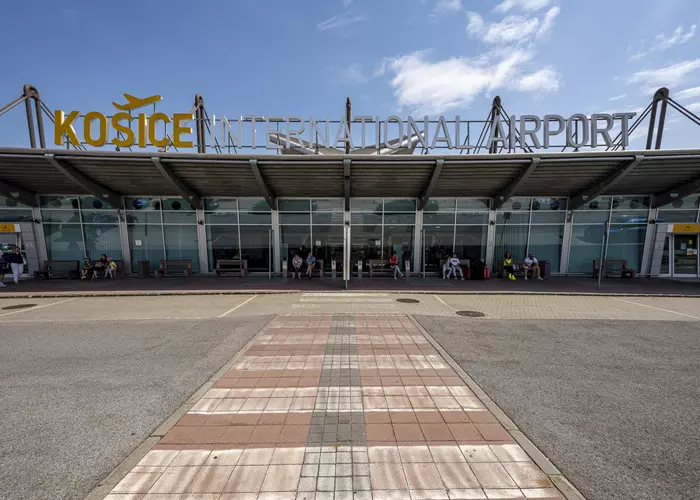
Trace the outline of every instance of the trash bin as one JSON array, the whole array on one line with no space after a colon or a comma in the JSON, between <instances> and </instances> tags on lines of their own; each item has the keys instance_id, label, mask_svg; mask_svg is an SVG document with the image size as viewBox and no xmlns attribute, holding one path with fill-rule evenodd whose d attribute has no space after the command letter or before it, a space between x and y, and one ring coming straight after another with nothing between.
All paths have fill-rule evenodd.
<instances>
[{"instance_id":1,"label":"trash bin","mask_svg":"<svg viewBox=\"0 0 700 500\"><path fill-rule=\"evenodd\" d=\"M137 266L137 270L138 278L149 278L150 276L150 266L149 261L138 261Z\"/></svg>"}]
</instances>

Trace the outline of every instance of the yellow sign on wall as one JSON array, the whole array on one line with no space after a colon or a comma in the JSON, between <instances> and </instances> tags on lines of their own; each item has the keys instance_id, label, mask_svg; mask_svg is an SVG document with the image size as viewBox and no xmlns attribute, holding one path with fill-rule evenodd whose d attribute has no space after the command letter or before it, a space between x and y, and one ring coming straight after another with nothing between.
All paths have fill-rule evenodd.
<instances>
[{"instance_id":1,"label":"yellow sign on wall","mask_svg":"<svg viewBox=\"0 0 700 500\"><path fill-rule=\"evenodd\" d=\"M675 233L699 233L700 225L696 224L674 224L673 231Z\"/></svg>"},{"instance_id":2,"label":"yellow sign on wall","mask_svg":"<svg viewBox=\"0 0 700 500\"><path fill-rule=\"evenodd\" d=\"M145 98L138 98L125 93L126 104L112 103L119 112L111 116L110 123L112 128L117 134L110 141L108 131L108 118L100 112L89 112L82 117L84 142L93 147L101 147L110 142L116 146L125 148L135 146L145 148L148 144L158 147L166 147L169 143L168 137L157 137L157 126L160 121L167 124L172 122L172 145L177 148L193 148L193 141L183 139L183 135L192 133L192 128L184 126L182 122L194 120L194 115L187 113L179 113L173 114L172 118L163 113L156 112L149 116L144 113L140 113L134 117L130 112L161 100L162 96L156 95ZM62 110L54 110L54 143L59 146L63 145L63 135L67 137L70 143L78 147L81 143L72 124L81 117L79 111L72 111L66 115ZM132 130L129 125L132 120L137 120L137 131ZM97 127L93 130L93 122L97 122Z\"/></svg>"},{"instance_id":3,"label":"yellow sign on wall","mask_svg":"<svg viewBox=\"0 0 700 500\"><path fill-rule=\"evenodd\" d=\"M17 229L15 224L0 224L0 233L11 233L18 232L18 229Z\"/></svg>"}]
</instances>

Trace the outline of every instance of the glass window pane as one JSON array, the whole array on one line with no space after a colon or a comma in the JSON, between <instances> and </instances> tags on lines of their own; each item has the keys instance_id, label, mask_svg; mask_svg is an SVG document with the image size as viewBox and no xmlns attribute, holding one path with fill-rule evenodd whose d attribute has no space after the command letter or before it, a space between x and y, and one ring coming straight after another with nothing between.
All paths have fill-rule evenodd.
<instances>
[{"instance_id":1,"label":"glass window pane","mask_svg":"<svg viewBox=\"0 0 700 500\"><path fill-rule=\"evenodd\" d=\"M50 210L42 209L41 212L43 222L64 222L75 223L80 224L80 218L79 214L77 210Z\"/></svg>"},{"instance_id":2,"label":"glass window pane","mask_svg":"<svg viewBox=\"0 0 700 500\"><path fill-rule=\"evenodd\" d=\"M328 212L332 211L337 212L337 211L344 212L344 199L319 199L317 200L312 200L312 211L317 212Z\"/></svg>"},{"instance_id":3,"label":"glass window pane","mask_svg":"<svg viewBox=\"0 0 700 500\"><path fill-rule=\"evenodd\" d=\"M695 194L679 199L675 199L669 204L663 206L662 208L687 209L697 209L700 205L700 195Z\"/></svg>"},{"instance_id":4,"label":"glass window pane","mask_svg":"<svg viewBox=\"0 0 700 500\"><path fill-rule=\"evenodd\" d=\"M425 260L426 272L442 273L439 266L440 260L453 253L454 249L454 226L449 225L447 226L424 226L425 250Z\"/></svg>"},{"instance_id":5,"label":"glass window pane","mask_svg":"<svg viewBox=\"0 0 700 500\"><path fill-rule=\"evenodd\" d=\"M43 226L48 260L83 260L85 256L81 226L78 224L56 224L44 223Z\"/></svg>"},{"instance_id":6,"label":"glass window pane","mask_svg":"<svg viewBox=\"0 0 700 500\"><path fill-rule=\"evenodd\" d=\"M384 201L384 212L415 212L417 205L417 201L412 199L400 200L394 200L388 199Z\"/></svg>"},{"instance_id":7,"label":"glass window pane","mask_svg":"<svg viewBox=\"0 0 700 500\"><path fill-rule=\"evenodd\" d=\"M533 212L540 212L538 213L553 211L565 211L567 207L567 198L536 198L532 200L532 208Z\"/></svg>"},{"instance_id":8,"label":"glass window pane","mask_svg":"<svg viewBox=\"0 0 700 500\"><path fill-rule=\"evenodd\" d=\"M314 252L316 259L324 259L324 270L331 271L331 260L336 260L337 272L342 272L343 252L343 226L313 226Z\"/></svg>"},{"instance_id":9,"label":"glass window pane","mask_svg":"<svg viewBox=\"0 0 700 500\"><path fill-rule=\"evenodd\" d=\"M317 224L334 225L342 225L344 222L344 212L320 213L312 213L312 222L315 226Z\"/></svg>"},{"instance_id":10,"label":"glass window pane","mask_svg":"<svg viewBox=\"0 0 700 500\"><path fill-rule=\"evenodd\" d=\"M444 224L454 225L455 221L455 213L423 213L423 223L426 225L446 225Z\"/></svg>"},{"instance_id":11,"label":"glass window pane","mask_svg":"<svg viewBox=\"0 0 700 500\"><path fill-rule=\"evenodd\" d=\"M527 249L528 226L522 226L512 225L510 226L497 226L496 231L496 237L494 259L496 269L500 269L502 265L502 261L506 252L511 252L512 256L514 260L521 260L526 257Z\"/></svg>"},{"instance_id":12,"label":"glass window pane","mask_svg":"<svg viewBox=\"0 0 700 500\"><path fill-rule=\"evenodd\" d=\"M101 223L118 224L119 222L118 212L115 210L107 210L93 211L83 210L82 213L83 223L88 224L94 223L97 224Z\"/></svg>"},{"instance_id":13,"label":"glass window pane","mask_svg":"<svg viewBox=\"0 0 700 500\"><path fill-rule=\"evenodd\" d=\"M235 212L215 212L213 213L205 213L205 220L206 224L238 224L238 214Z\"/></svg>"},{"instance_id":14,"label":"glass window pane","mask_svg":"<svg viewBox=\"0 0 700 500\"><path fill-rule=\"evenodd\" d=\"M158 225L140 224L128 224L128 230L131 254L132 268L132 272L137 272L139 261L149 261L151 272L159 268L161 260L165 258L163 243L163 239L162 226Z\"/></svg>"},{"instance_id":15,"label":"glass window pane","mask_svg":"<svg viewBox=\"0 0 700 500\"><path fill-rule=\"evenodd\" d=\"M196 212L187 212L163 211L163 222L167 224L197 224Z\"/></svg>"},{"instance_id":16,"label":"glass window pane","mask_svg":"<svg viewBox=\"0 0 700 500\"><path fill-rule=\"evenodd\" d=\"M238 202L239 204L239 210L245 211L258 212L270 212L271 210L270 206L264 198L239 198Z\"/></svg>"},{"instance_id":17,"label":"glass window pane","mask_svg":"<svg viewBox=\"0 0 700 500\"><path fill-rule=\"evenodd\" d=\"M613 210L643 209L644 208L648 209L650 205L650 197L642 196L631 197L627 197L615 196L613 199Z\"/></svg>"},{"instance_id":18,"label":"glass window pane","mask_svg":"<svg viewBox=\"0 0 700 500\"><path fill-rule=\"evenodd\" d=\"M581 224L572 226L572 233L568 269L568 273L581 273L592 274L593 260L600 260L601 249L603 242L604 224ZM578 212L575 217L578 217Z\"/></svg>"},{"instance_id":19,"label":"glass window pane","mask_svg":"<svg viewBox=\"0 0 700 500\"><path fill-rule=\"evenodd\" d=\"M40 196L39 200L41 208L54 209L58 209L77 210L79 206L77 198L73 196Z\"/></svg>"},{"instance_id":20,"label":"glass window pane","mask_svg":"<svg viewBox=\"0 0 700 500\"><path fill-rule=\"evenodd\" d=\"M597 210L601 210L606 211L610 209L612 200L612 197L606 196L602 196L588 201L581 207L576 211Z\"/></svg>"},{"instance_id":21,"label":"glass window pane","mask_svg":"<svg viewBox=\"0 0 700 500\"><path fill-rule=\"evenodd\" d=\"M163 226L165 241L166 260L192 260L192 268L194 272L199 272L200 268L199 263L199 251L196 226L174 226Z\"/></svg>"},{"instance_id":22,"label":"glass window pane","mask_svg":"<svg viewBox=\"0 0 700 500\"><path fill-rule=\"evenodd\" d=\"M27 206L23 204L16 200L16 199L0 195L0 207L5 207L12 208L16 207L19 208L23 208Z\"/></svg>"},{"instance_id":23,"label":"glass window pane","mask_svg":"<svg viewBox=\"0 0 700 500\"><path fill-rule=\"evenodd\" d=\"M384 230L383 253L383 259L387 260L391 257L392 253L396 253L399 262L403 273L404 262L412 259L413 246L414 240L414 226L410 225L386 226Z\"/></svg>"},{"instance_id":24,"label":"glass window pane","mask_svg":"<svg viewBox=\"0 0 700 500\"><path fill-rule=\"evenodd\" d=\"M310 212L310 200L306 199L304 200L279 200L279 210L282 212Z\"/></svg>"},{"instance_id":25,"label":"glass window pane","mask_svg":"<svg viewBox=\"0 0 700 500\"><path fill-rule=\"evenodd\" d=\"M369 259L381 259L381 242L382 229L381 225L362 225L351 228L351 259L353 263L360 259L365 261Z\"/></svg>"},{"instance_id":26,"label":"glass window pane","mask_svg":"<svg viewBox=\"0 0 700 500\"><path fill-rule=\"evenodd\" d=\"M457 227L456 234L455 251L460 259L468 259L472 261L477 261L486 258L487 226L465 226L461 227Z\"/></svg>"},{"instance_id":27,"label":"glass window pane","mask_svg":"<svg viewBox=\"0 0 700 500\"><path fill-rule=\"evenodd\" d=\"M444 211L455 211L456 198L431 198L427 203L423 211L431 212Z\"/></svg>"},{"instance_id":28,"label":"glass window pane","mask_svg":"<svg viewBox=\"0 0 700 500\"><path fill-rule=\"evenodd\" d=\"M247 224L258 225L256 224L271 225L271 213L257 213L243 212L239 212L239 220L240 224Z\"/></svg>"},{"instance_id":29,"label":"glass window pane","mask_svg":"<svg viewBox=\"0 0 700 500\"><path fill-rule=\"evenodd\" d=\"M303 214L297 213L281 213L279 217L280 217L280 224L297 224L310 225L310 214L308 213Z\"/></svg>"},{"instance_id":30,"label":"glass window pane","mask_svg":"<svg viewBox=\"0 0 700 500\"><path fill-rule=\"evenodd\" d=\"M96 260L103 254L116 260L122 260L121 237L119 226L118 224L89 224L83 226L84 230L85 242L88 258Z\"/></svg>"},{"instance_id":31,"label":"glass window pane","mask_svg":"<svg viewBox=\"0 0 700 500\"><path fill-rule=\"evenodd\" d=\"M220 210L231 210L236 211L238 208L238 204L236 199L221 199L218 198L214 199L205 199L204 202L205 210L211 211Z\"/></svg>"},{"instance_id":32,"label":"glass window pane","mask_svg":"<svg viewBox=\"0 0 700 500\"><path fill-rule=\"evenodd\" d=\"M566 211L538 211L536 212L532 212L532 218L531 220L532 224L540 224L544 223L557 224L562 224L566 222Z\"/></svg>"},{"instance_id":33,"label":"glass window pane","mask_svg":"<svg viewBox=\"0 0 700 500\"><path fill-rule=\"evenodd\" d=\"M93 210L103 210L114 209L116 208L100 199L92 196L86 197L79 197L80 205L82 209Z\"/></svg>"},{"instance_id":34,"label":"glass window pane","mask_svg":"<svg viewBox=\"0 0 700 500\"><path fill-rule=\"evenodd\" d=\"M521 224L529 224L530 216L529 210L525 213L519 212L497 212L497 224L501 225L506 224L510 225Z\"/></svg>"},{"instance_id":35,"label":"glass window pane","mask_svg":"<svg viewBox=\"0 0 700 500\"><path fill-rule=\"evenodd\" d=\"M269 268L270 250L270 236L269 234L270 226L258 225L240 226L242 259L248 259L248 265L249 271L256 272L268 272Z\"/></svg>"},{"instance_id":36,"label":"glass window pane","mask_svg":"<svg viewBox=\"0 0 700 500\"><path fill-rule=\"evenodd\" d=\"M457 213L457 224L469 224L488 225L488 212L466 212L462 213Z\"/></svg>"},{"instance_id":37,"label":"glass window pane","mask_svg":"<svg viewBox=\"0 0 700 500\"><path fill-rule=\"evenodd\" d=\"M161 206L160 198L130 198L126 197L125 200L125 208L128 210L160 210Z\"/></svg>"},{"instance_id":38,"label":"glass window pane","mask_svg":"<svg viewBox=\"0 0 700 500\"><path fill-rule=\"evenodd\" d=\"M507 200L502 207L497 210L504 212L512 212L529 211L530 207L531 199L528 197L515 197Z\"/></svg>"},{"instance_id":39,"label":"glass window pane","mask_svg":"<svg viewBox=\"0 0 700 500\"><path fill-rule=\"evenodd\" d=\"M457 199L457 210L489 210L490 206L490 199Z\"/></svg>"},{"instance_id":40,"label":"glass window pane","mask_svg":"<svg viewBox=\"0 0 700 500\"><path fill-rule=\"evenodd\" d=\"M189 202L183 198L164 198L162 201L162 209L169 211L195 211Z\"/></svg>"},{"instance_id":41,"label":"glass window pane","mask_svg":"<svg viewBox=\"0 0 700 500\"><path fill-rule=\"evenodd\" d=\"M238 230L237 226L219 226L213 225L207 227L207 246L209 254L209 271L213 271L218 260L223 260L240 259L238 236Z\"/></svg>"},{"instance_id":42,"label":"glass window pane","mask_svg":"<svg viewBox=\"0 0 700 500\"><path fill-rule=\"evenodd\" d=\"M668 222L672 222L695 223L697 215L697 210L659 210L658 221L660 223Z\"/></svg>"},{"instance_id":43,"label":"glass window pane","mask_svg":"<svg viewBox=\"0 0 700 500\"><path fill-rule=\"evenodd\" d=\"M647 222L648 218L649 210L627 210L623 211L619 210L615 210L612 212L611 221L613 223L643 223Z\"/></svg>"},{"instance_id":44,"label":"glass window pane","mask_svg":"<svg viewBox=\"0 0 700 500\"><path fill-rule=\"evenodd\" d=\"M350 202L351 206L351 211L368 211L382 213L382 199L367 199L351 198Z\"/></svg>"},{"instance_id":45,"label":"glass window pane","mask_svg":"<svg viewBox=\"0 0 700 500\"><path fill-rule=\"evenodd\" d=\"M311 239L311 230L308 224L304 226L280 226L280 233L281 245L280 254L283 260L285 257L290 264L295 253L298 253L304 260L314 244Z\"/></svg>"},{"instance_id":46,"label":"glass window pane","mask_svg":"<svg viewBox=\"0 0 700 500\"><path fill-rule=\"evenodd\" d=\"M382 225L382 214L358 213L352 213L351 216L351 223L353 226L358 225Z\"/></svg>"},{"instance_id":47,"label":"glass window pane","mask_svg":"<svg viewBox=\"0 0 700 500\"><path fill-rule=\"evenodd\" d=\"M0 209L0 222L15 222L13 223L28 222L33 220L33 215L31 210L17 209Z\"/></svg>"},{"instance_id":48,"label":"glass window pane","mask_svg":"<svg viewBox=\"0 0 700 500\"><path fill-rule=\"evenodd\" d=\"M606 260L627 260L627 267L640 272L646 232L647 224L632 225L634 224L622 225L613 224L610 229L610 233Z\"/></svg>"},{"instance_id":49,"label":"glass window pane","mask_svg":"<svg viewBox=\"0 0 700 500\"><path fill-rule=\"evenodd\" d=\"M162 221L161 218L161 213L156 211L151 210L149 211L142 211L144 212L134 211L126 212L126 218L128 223L139 223L156 224L160 225Z\"/></svg>"},{"instance_id":50,"label":"glass window pane","mask_svg":"<svg viewBox=\"0 0 700 500\"><path fill-rule=\"evenodd\" d=\"M551 274L560 272L561 255L563 245L564 225L541 225L541 226L531 226L528 253L533 253L538 260L543 262L545 261L549 262L550 270Z\"/></svg>"},{"instance_id":51,"label":"glass window pane","mask_svg":"<svg viewBox=\"0 0 700 500\"><path fill-rule=\"evenodd\" d=\"M415 212L412 213L404 214L395 213L393 214L384 214L384 225L397 224L415 225Z\"/></svg>"},{"instance_id":52,"label":"glass window pane","mask_svg":"<svg viewBox=\"0 0 700 500\"><path fill-rule=\"evenodd\" d=\"M581 212L575 211L573 217L573 224L579 224L598 223L607 222L611 214L607 211L585 211Z\"/></svg>"},{"instance_id":53,"label":"glass window pane","mask_svg":"<svg viewBox=\"0 0 700 500\"><path fill-rule=\"evenodd\" d=\"M670 275L670 236L666 236L664 240L664 244L661 262L660 271L660 275Z\"/></svg>"}]
</instances>

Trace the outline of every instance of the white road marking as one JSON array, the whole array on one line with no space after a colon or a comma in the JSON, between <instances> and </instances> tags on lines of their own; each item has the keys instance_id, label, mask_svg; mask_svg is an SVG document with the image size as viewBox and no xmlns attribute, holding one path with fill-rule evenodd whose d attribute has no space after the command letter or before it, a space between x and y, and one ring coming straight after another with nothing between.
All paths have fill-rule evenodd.
<instances>
[{"instance_id":1,"label":"white road marking","mask_svg":"<svg viewBox=\"0 0 700 500\"><path fill-rule=\"evenodd\" d=\"M353 303L362 304L385 303L390 303L394 301L389 298L384 299L380 298L358 299L347 297L341 297L333 298L327 297L319 298L309 297L307 298L301 298L299 302L327 303Z\"/></svg>"},{"instance_id":2,"label":"white road marking","mask_svg":"<svg viewBox=\"0 0 700 500\"><path fill-rule=\"evenodd\" d=\"M235 306L218 316L220 318L224 317L238 309L251 301L257 297L257 295L254 295L240 304L236 306Z\"/></svg>"},{"instance_id":3,"label":"white road marking","mask_svg":"<svg viewBox=\"0 0 700 500\"><path fill-rule=\"evenodd\" d=\"M667 309L657 307L649 305L623 299L614 297L611 297L615 300L643 307L645 307L674 314L675 314L691 318L700 320L700 317L695 316Z\"/></svg>"},{"instance_id":4,"label":"white road marking","mask_svg":"<svg viewBox=\"0 0 700 500\"><path fill-rule=\"evenodd\" d=\"M454 311L457 311L457 309L451 306L446 303L436 295L434 295L432 296L442 304L450 309Z\"/></svg>"},{"instance_id":5,"label":"white road marking","mask_svg":"<svg viewBox=\"0 0 700 500\"><path fill-rule=\"evenodd\" d=\"M304 293L303 296L306 297L343 297L347 298L362 297L385 297L388 295L385 293L354 293L350 292L346 293L326 292L318 292L314 293Z\"/></svg>"},{"instance_id":6,"label":"white road marking","mask_svg":"<svg viewBox=\"0 0 700 500\"><path fill-rule=\"evenodd\" d=\"M79 297L74 297L60 301L24 309L13 311L6 313L0 314L0 318L1 317L17 314L47 307L75 300Z\"/></svg>"}]
</instances>

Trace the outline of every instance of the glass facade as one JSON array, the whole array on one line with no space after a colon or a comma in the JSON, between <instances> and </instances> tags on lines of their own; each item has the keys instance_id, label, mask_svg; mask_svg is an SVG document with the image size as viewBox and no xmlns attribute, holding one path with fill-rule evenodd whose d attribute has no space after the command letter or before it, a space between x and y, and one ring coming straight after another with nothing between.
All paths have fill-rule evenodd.
<instances>
[{"instance_id":1,"label":"glass facade","mask_svg":"<svg viewBox=\"0 0 700 500\"><path fill-rule=\"evenodd\" d=\"M485 259L489 218L490 199L468 199L442 198L432 199L427 203L423 213L423 224L425 256L425 271L432 273L437 272L440 268L440 261L455 253L462 259L478 260Z\"/></svg>"},{"instance_id":2,"label":"glass facade","mask_svg":"<svg viewBox=\"0 0 700 500\"><path fill-rule=\"evenodd\" d=\"M351 216L351 261L355 262L359 260L389 260L393 252L397 254L398 262L411 261L413 257L417 201L413 199L375 199L358 198L350 200Z\"/></svg>"}]
</instances>

